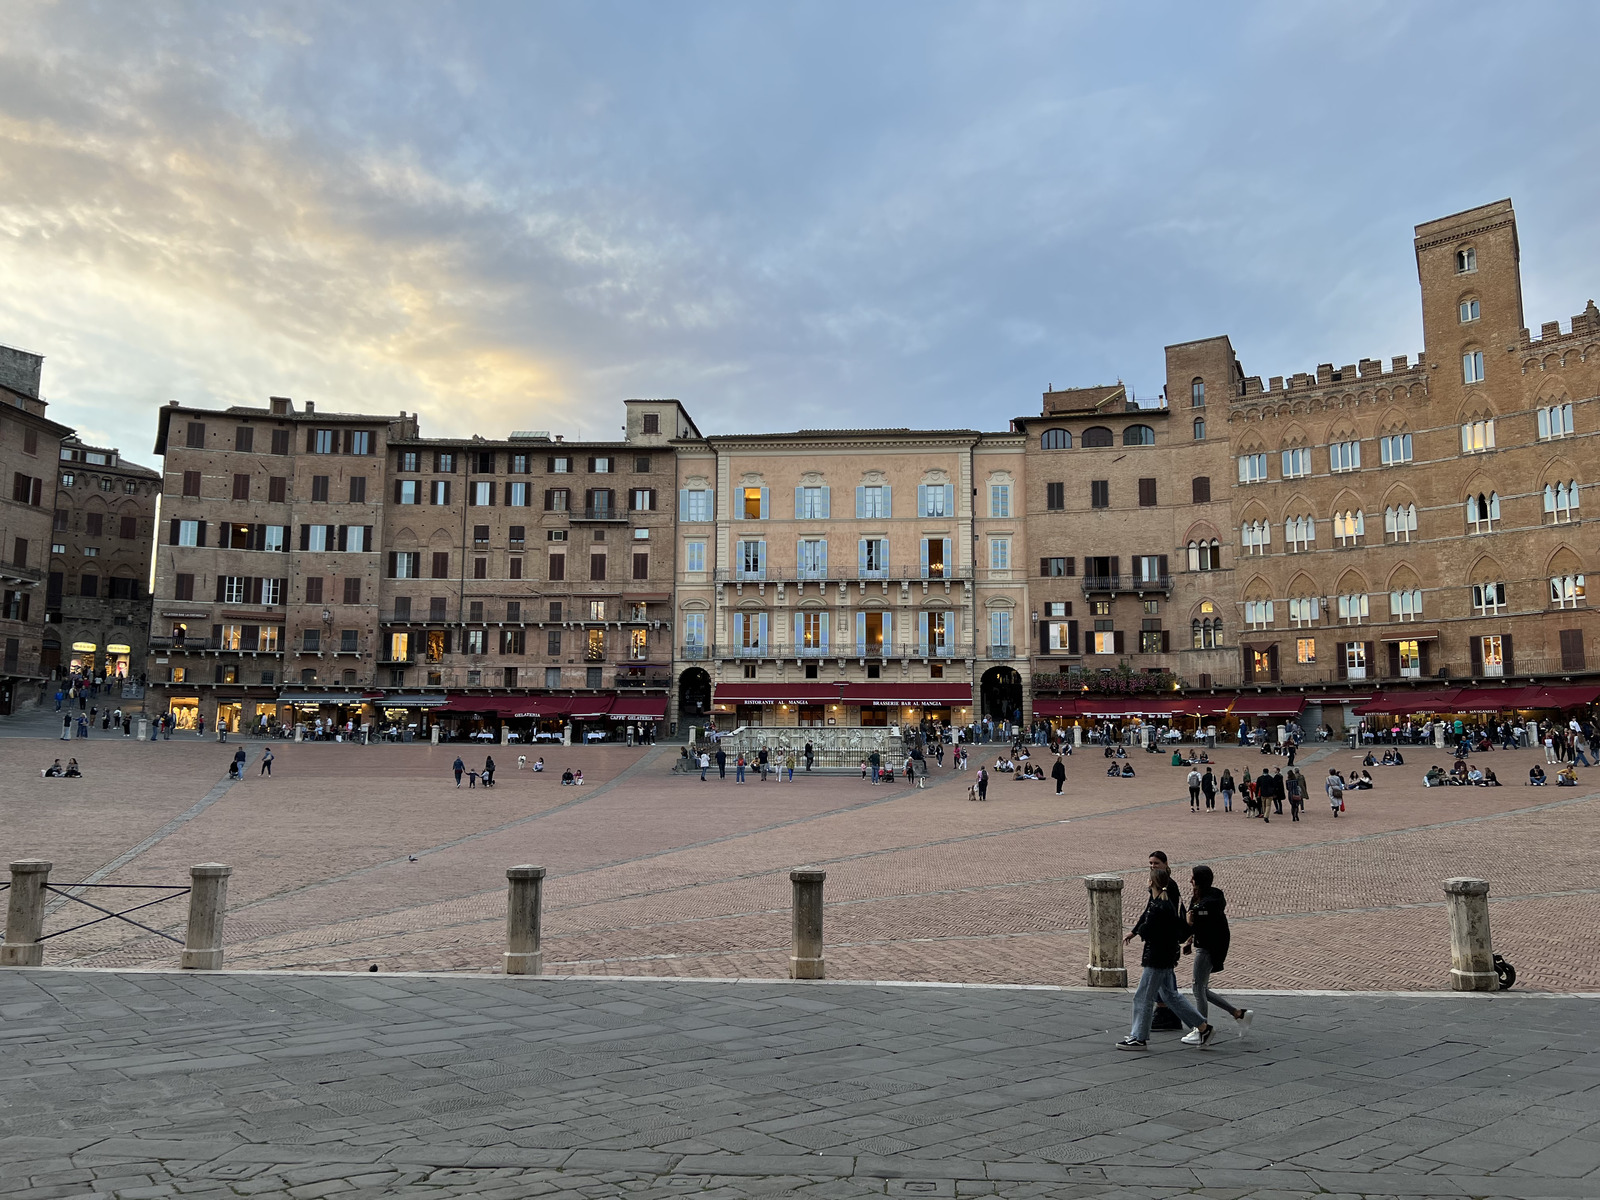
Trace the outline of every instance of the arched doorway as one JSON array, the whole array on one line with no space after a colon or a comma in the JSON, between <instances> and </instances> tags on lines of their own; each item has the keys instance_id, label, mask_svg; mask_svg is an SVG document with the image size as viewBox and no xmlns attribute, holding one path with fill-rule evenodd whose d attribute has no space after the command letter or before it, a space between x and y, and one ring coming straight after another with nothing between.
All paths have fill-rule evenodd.
<instances>
[{"instance_id":1,"label":"arched doorway","mask_svg":"<svg viewBox=\"0 0 1600 1200\"><path fill-rule=\"evenodd\" d=\"M705 716L711 712L712 686L711 679L705 668L691 667L681 673L678 684L679 710L681 719L688 720Z\"/></svg>"},{"instance_id":2,"label":"arched doorway","mask_svg":"<svg viewBox=\"0 0 1600 1200\"><path fill-rule=\"evenodd\" d=\"M982 715L991 719L1019 722L1022 703L1022 683L1020 674L1013 668L997 666L987 671L982 677L981 686Z\"/></svg>"}]
</instances>

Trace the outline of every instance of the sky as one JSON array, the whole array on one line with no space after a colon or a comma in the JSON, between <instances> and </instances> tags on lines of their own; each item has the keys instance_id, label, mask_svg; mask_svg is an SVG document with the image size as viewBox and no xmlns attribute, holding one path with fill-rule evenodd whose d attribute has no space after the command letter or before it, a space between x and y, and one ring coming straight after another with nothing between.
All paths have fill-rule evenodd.
<instances>
[{"instance_id":1,"label":"sky","mask_svg":"<svg viewBox=\"0 0 1600 1200\"><path fill-rule=\"evenodd\" d=\"M0 342L42 354L51 416L149 463L159 404L259 404L278 394L331 411L419 412L425 434L456 437L544 428L570 437L618 437L625 397L678 397L705 433L857 426L1004 428L1009 417L1038 411L1043 390L1124 380L1140 398L1161 392L1164 345L1227 333L1247 374L1270 376L1422 350L1412 235L1416 223L1509 196L1518 208L1527 320L1567 319L1600 291L1594 213L1600 170L1592 77L1600 4L1405 3L741 3L56 3L4 0L0 42Z\"/></svg>"}]
</instances>

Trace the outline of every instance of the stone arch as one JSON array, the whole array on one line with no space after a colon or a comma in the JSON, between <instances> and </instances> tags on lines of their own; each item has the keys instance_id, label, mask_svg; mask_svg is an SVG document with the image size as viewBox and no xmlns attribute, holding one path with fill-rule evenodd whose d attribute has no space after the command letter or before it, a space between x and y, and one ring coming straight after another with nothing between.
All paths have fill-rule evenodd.
<instances>
[{"instance_id":1,"label":"stone arch","mask_svg":"<svg viewBox=\"0 0 1600 1200\"><path fill-rule=\"evenodd\" d=\"M1389 573L1386 583L1386 590L1393 592L1399 590L1412 590L1421 588L1420 576L1414 568L1407 561L1402 561L1394 566Z\"/></svg>"},{"instance_id":2,"label":"stone arch","mask_svg":"<svg viewBox=\"0 0 1600 1200\"><path fill-rule=\"evenodd\" d=\"M678 681L678 708L681 719L690 719L707 715L711 710L712 684L710 674L702 667L695 666L685 669L680 675Z\"/></svg>"},{"instance_id":3,"label":"stone arch","mask_svg":"<svg viewBox=\"0 0 1600 1200\"><path fill-rule=\"evenodd\" d=\"M1339 577L1336 587L1336 592L1341 595L1365 594L1369 590L1367 582L1361 571L1353 567L1346 567Z\"/></svg>"},{"instance_id":4,"label":"stone arch","mask_svg":"<svg viewBox=\"0 0 1600 1200\"><path fill-rule=\"evenodd\" d=\"M1483 554L1477 557L1467 569L1465 583L1476 584L1502 581L1506 578L1504 568L1492 554Z\"/></svg>"},{"instance_id":5,"label":"stone arch","mask_svg":"<svg viewBox=\"0 0 1600 1200\"><path fill-rule=\"evenodd\" d=\"M1548 556L1545 573L1549 577L1584 574L1585 569L1580 555L1568 545L1562 543Z\"/></svg>"},{"instance_id":6,"label":"stone arch","mask_svg":"<svg viewBox=\"0 0 1600 1200\"><path fill-rule=\"evenodd\" d=\"M1194 522L1185 534L1183 539L1186 543L1199 540L1206 541L1214 540L1219 538L1219 531L1211 522L1202 520Z\"/></svg>"},{"instance_id":7,"label":"stone arch","mask_svg":"<svg viewBox=\"0 0 1600 1200\"><path fill-rule=\"evenodd\" d=\"M1405 414L1397 408L1392 407L1385 410L1378 418L1377 427L1380 435L1385 435L1401 433L1409 431L1408 421Z\"/></svg>"},{"instance_id":8,"label":"stone arch","mask_svg":"<svg viewBox=\"0 0 1600 1200\"><path fill-rule=\"evenodd\" d=\"M410 550L416 546L418 540L415 532L410 526L403 526L393 535L392 544L398 550Z\"/></svg>"},{"instance_id":9,"label":"stone arch","mask_svg":"<svg viewBox=\"0 0 1600 1200\"><path fill-rule=\"evenodd\" d=\"M457 539L449 532L443 529L436 529L429 538L427 543L431 550L438 551L446 551L451 550L457 545Z\"/></svg>"},{"instance_id":10,"label":"stone arch","mask_svg":"<svg viewBox=\"0 0 1600 1200\"><path fill-rule=\"evenodd\" d=\"M1292 421L1281 433L1279 440L1279 449L1289 449L1309 445L1311 440L1309 435L1302 424L1297 421Z\"/></svg>"}]
</instances>

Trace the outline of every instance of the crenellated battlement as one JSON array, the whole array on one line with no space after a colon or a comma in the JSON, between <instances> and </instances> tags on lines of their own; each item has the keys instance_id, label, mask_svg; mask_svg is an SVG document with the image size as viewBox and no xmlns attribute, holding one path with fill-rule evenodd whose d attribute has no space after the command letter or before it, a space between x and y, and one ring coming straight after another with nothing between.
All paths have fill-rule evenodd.
<instances>
[{"instance_id":1,"label":"crenellated battlement","mask_svg":"<svg viewBox=\"0 0 1600 1200\"><path fill-rule=\"evenodd\" d=\"M1591 339L1600 335L1600 308L1590 299L1584 312L1574 315L1570 320L1567 330L1563 333L1560 320L1541 323L1539 338L1532 338L1527 328L1520 330L1520 344L1516 349L1526 350L1547 347L1556 342L1572 339Z\"/></svg>"},{"instance_id":2,"label":"crenellated battlement","mask_svg":"<svg viewBox=\"0 0 1600 1200\"><path fill-rule=\"evenodd\" d=\"M1357 363L1336 368L1332 363L1320 364L1315 373L1300 372L1288 377L1277 376L1269 378L1265 387L1259 375L1242 378L1240 394L1231 401L1235 406L1248 404L1264 399L1280 399L1292 393L1300 394L1321 389L1347 389L1358 384L1371 384L1378 381L1407 383L1425 375L1424 355L1419 354L1414 365L1406 355L1392 356L1386 370L1381 359L1363 358Z\"/></svg>"}]
</instances>

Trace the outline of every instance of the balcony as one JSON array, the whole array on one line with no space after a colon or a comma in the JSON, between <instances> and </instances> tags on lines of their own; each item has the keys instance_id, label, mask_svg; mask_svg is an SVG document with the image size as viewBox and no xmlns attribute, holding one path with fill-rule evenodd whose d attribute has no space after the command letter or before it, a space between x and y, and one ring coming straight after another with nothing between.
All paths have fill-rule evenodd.
<instances>
[{"instance_id":1,"label":"balcony","mask_svg":"<svg viewBox=\"0 0 1600 1200\"><path fill-rule=\"evenodd\" d=\"M585 505L581 510L574 508L568 518L573 521L626 523L629 519L629 514L626 509L610 506Z\"/></svg>"},{"instance_id":2,"label":"balcony","mask_svg":"<svg viewBox=\"0 0 1600 1200\"><path fill-rule=\"evenodd\" d=\"M199 651L216 648L208 636L189 636L181 639L170 636L151 636L148 640L149 647L153 650L167 649L180 652Z\"/></svg>"},{"instance_id":3,"label":"balcony","mask_svg":"<svg viewBox=\"0 0 1600 1200\"><path fill-rule=\"evenodd\" d=\"M821 646L799 646L769 642L754 646L719 644L692 644L679 647L680 658L690 661L756 659L788 660L865 659L869 660L914 659L954 660L973 657L974 647L971 643L939 643L918 641L892 642L837 640ZM1012 657L1010 647L1004 657Z\"/></svg>"},{"instance_id":4,"label":"balcony","mask_svg":"<svg viewBox=\"0 0 1600 1200\"><path fill-rule=\"evenodd\" d=\"M747 572L737 568L718 568L713 573L714 582L807 582L898 581L939 581L972 579L972 567L951 567L915 565L863 569L854 563L847 566L831 565L827 569L771 563L760 572Z\"/></svg>"},{"instance_id":5,"label":"balcony","mask_svg":"<svg viewBox=\"0 0 1600 1200\"><path fill-rule=\"evenodd\" d=\"M1159 592L1170 595L1172 591L1171 575L1162 575L1143 578L1130 575L1116 574L1112 575L1086 575L1082 577L1083 595L1128 593L1141 594Z\"/></svg>"},{"instance_id":6,"label":"balcony","mask_svg":"<svg viewBox=\"0 0 1600 1200\"><path fill-rule=\"evenodd\" d=\"M640 676L630 676L619 672L614 681L614 687L620 690L631 690L670 689L672 681L671 675L655 674Z\"/></svg>"},{"instance_id":7,"label":"balcony","mask_svg":"<svg viewBox=\"0 0 1600 1200\"><path fill-rule=\"evenodd\" d=\"M1004 661L1013 659L1016 655L1016 647L1012 645L990 645L986 647L988 659Z\"/></svg>"}]
</instances>

